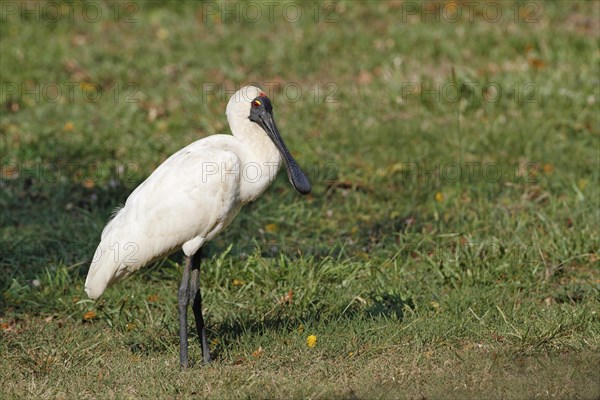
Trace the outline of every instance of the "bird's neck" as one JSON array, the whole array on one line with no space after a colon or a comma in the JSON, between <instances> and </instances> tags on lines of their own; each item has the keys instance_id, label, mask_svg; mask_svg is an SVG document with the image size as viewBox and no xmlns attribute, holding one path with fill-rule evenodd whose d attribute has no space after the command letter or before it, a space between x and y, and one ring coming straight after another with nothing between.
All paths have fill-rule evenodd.
<instances>
[{"instance_id":1,"label":"bird's neck","mask_svg":"<svg viewBox=\"0 0 600 400\"><path fill-rule=\"evenodd\" d=\"M281 167L282 161L281 155L271 140L263 130L257 125L252 122L236 129L232 126L233 135L239 140L241 151L237 154L241 157L240 174L241 183L240 188L240 192L243 202L247 202L252 201L265 191L275 179Z\"/></svg>"}]
</instances>

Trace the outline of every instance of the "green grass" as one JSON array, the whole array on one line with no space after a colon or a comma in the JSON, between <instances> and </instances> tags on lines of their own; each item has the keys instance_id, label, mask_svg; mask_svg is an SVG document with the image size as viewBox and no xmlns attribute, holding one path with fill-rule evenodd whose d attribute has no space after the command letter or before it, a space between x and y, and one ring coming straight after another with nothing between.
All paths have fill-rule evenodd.
<instances>
[{"instance_id":1,"label":"green grass","mask_svg":"<svg viewBox=\"0 0 600 400\"><path fill-rule=\"evenodd\" d=\"M54 23L38 15L46 3L4 2L0 22L1 119L0 244L0 392L3 398L444 398L598 398L600 267L600 90L600 2L522 2L516 16L513 3L500 3L503 18L491 23L478 11L470 23L467 12L454 24L443 17L437 22L393 2L322 3L316 24L314 6L303 4L304 16L292 24L281 15L283 3L275 9L274 21L249 22L240 7L238 23L211 13L222 3L95 3L104 14L97 23L83 17L81 5ZM277 122L286 142L313 181L313 194L299 197L282 174L258 201L245 207L229 229L207 246L200 280L215 363L204 368L195 335L190 355L196 364L186 373L178 370L177 288L182 268L179 254L151 266L108 290L97 303L87 299L82 291L85 275L101 231L114 208L170 154L198 138L228 130L224 112L228 93L207 94L214 83L231 91L247 82L262 82L273 100ZM5 4L31 8L40 3L39 10L15 15ZM290 82L303 88L299 99L281 89ZM308 335L317 335L316 347L306 346ZM94 101L97 92L87 84L99 84L103 93ZM98 317L84 322L87 311L94 311ZM421 83L434 94L417 93Z\"/></svg>"}]
</instances>

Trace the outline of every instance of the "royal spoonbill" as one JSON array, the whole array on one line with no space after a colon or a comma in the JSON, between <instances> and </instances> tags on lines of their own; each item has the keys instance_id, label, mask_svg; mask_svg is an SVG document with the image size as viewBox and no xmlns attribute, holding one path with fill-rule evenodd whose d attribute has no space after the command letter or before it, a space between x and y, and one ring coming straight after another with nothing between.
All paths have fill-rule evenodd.
<instances>
[{"instance_id":1,"label":"royal spoonbill","mask_svg":"<svg viewBox=\"0 0 600 400\"><path fill-rule=\"evenodd\" d=\"M95 252L85 283L85 291L90 298L96 299L112 284L156 260L182 249L185 256L185 264L178 293L180 348L180 366L185 369L188 365L187 316L188 305L191 301L205 364L211 360L202 313L202 302L199 284L200 248L229 225L243 205L258 198L273 181L283 162L290 182L299 193L306 194L312 190L309 180L293 158L280 135L273 116L271 101L259 88L248 86L237 91L227 104L226 115L233 135L212 135L197 141L178 151L161 164L145 181L136 188L102 231L100 243Z\"/></svg>"}]
</instances>

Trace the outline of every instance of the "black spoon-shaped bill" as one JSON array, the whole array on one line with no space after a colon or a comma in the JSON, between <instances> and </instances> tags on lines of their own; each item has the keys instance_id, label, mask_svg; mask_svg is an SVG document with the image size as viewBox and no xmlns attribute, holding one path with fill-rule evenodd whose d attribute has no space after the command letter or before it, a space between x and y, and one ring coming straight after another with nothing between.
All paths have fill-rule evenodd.
<instances>
[{"instance_id":1,"label":"black spoon-shaped bill","mask_svg":"<svg viewBox=\"0 0 600 400\"><path fill-rule=\"evenodd\" d=\"M272 115L270 112L264 111L256 116L256 120L251 118L254 122L258 123L265 131L278 149L284 161L286 168L289 180L295 189L302 194L307 194L311 192L311 185L307 177L292 156L284 142L279 132Z\"/></svg>"}]
</instances>

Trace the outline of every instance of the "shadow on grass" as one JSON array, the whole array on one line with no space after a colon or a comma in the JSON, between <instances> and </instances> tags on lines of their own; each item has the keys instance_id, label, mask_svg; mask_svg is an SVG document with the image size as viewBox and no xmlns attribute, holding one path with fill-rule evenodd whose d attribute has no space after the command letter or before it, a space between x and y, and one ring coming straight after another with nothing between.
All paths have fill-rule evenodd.
<instances>
[{"instance_id":1,"label":"shadow on grass","mask_svg":"<svg viewBox=\"0 0 600 400\"><path fill-rule=\"evenodd\" d=\"M220 322L211 323L212 316L205 315L208 333L209 342L218 338L220 343L210 350L214 361L221 361L225 359L225 355L234 343L238 342L240 338L246 335L253 337L267 336L272 337L282 334L298 333L298 326L312 327L317 326L334 326L339 325L360 326L362 322L376 321L381 320L401 322L404 318L407 309L414 309L414 304L411 298L405 298L394 292L383 291L372 292L365 296L365 303L356 304L352 307L335 307L324 305L320 307L311 307L298 314L293 314L287 309L283 307L277 312L268 317L260 317L255 315L243 316L239 318L230 318ZM173 348L178 346L178 329L176 320L172 319L169 323L165 323L157 330L150 333L144 330L136 331L129 335L125 343L131 353L147 356L172 352ZM190 346L199 348L200 342L192 320L191 309L188 314L189 342Z\"/></svg>"},{"instance_id":2,"label":"shadow on grass","mask_svg":"<svg viewBox=\"0 0 600 400\"><path fill-rule=\"evenodd\" d=\"M300 315L286 315L284 310L281 315L265 318L247 318L225 321L212 326L209 330L209 336L222 338L225 343L234 342L243 335L248 334L261 336L271 332L297 332L299 325L305 325L309 326L337 324L346 322L353 323L360 321L376 320L380 319L393 320L400 322L404 319L406 309L414 309L414 301L410 298L405 299L396 292L380 291L382 292L372 292L365 296L365 304L353 303L354 307L328 307L324 305L321 307L311 308ZM216 361L221 359L224 347L219 347L211 353ZM197 335L193 334L194 339L198 341Z\"/></svg>"},{"instance_id":3,"label":"shadow on grass","mask_svg":"<svg viewBox=\"0 0 600 400\"><path fill-rule=\"evenodd\" d=\"M60 284L58 280L52 281L54 273L61 266L67 266L69 270L75 270L78 275L85 276L88 267L97 245L102 228L108 219L113 209L124 201L133 189L117 182L111 185L86 187L80 183L68 182L46 182L26 178L0 181L0 217L2 224L0 243L0 295L16 284L35 287L42 276L47 276L51 283ZM0 315L6 311L7 302L0 301Z\"/></svg>"}]
</instances>

